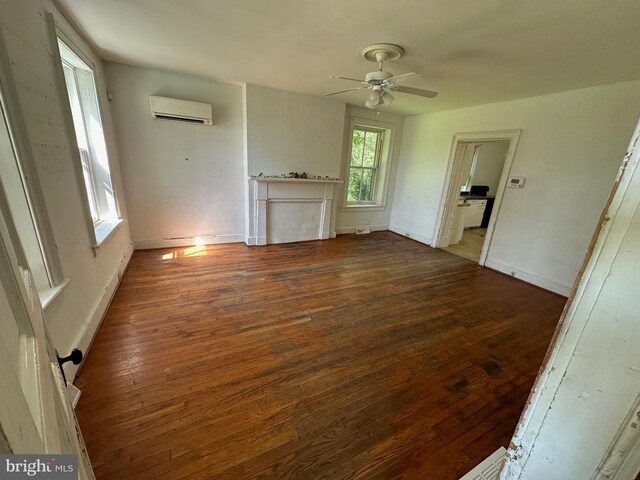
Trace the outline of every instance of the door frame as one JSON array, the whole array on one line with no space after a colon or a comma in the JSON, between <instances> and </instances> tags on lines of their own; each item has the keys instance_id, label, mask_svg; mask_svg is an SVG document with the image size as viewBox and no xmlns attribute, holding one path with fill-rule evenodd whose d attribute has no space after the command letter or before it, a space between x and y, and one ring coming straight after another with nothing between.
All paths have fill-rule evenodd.
<instances>
[{"instance_id":1,"label":"door frame","mask_svg":"<svg viewBox=\"0 0 640 480\"><path fill-rule=\"evenodd\" d=\"M433 236L434 240L433 247L438 248L445 248L449 244L444 240L447 226L453 215L459 193L458 188L454 184L460 173L462 162L455 157L460 143L472 142L476 143L502 141L508 141L509 145L494 202L493 208L479 261L480 266L485 266L488 253L496 226L507 182L521 134L521 130L511 130L462 133L454 134L450 150L448 165Z\"/></svg>"}]
</instances>

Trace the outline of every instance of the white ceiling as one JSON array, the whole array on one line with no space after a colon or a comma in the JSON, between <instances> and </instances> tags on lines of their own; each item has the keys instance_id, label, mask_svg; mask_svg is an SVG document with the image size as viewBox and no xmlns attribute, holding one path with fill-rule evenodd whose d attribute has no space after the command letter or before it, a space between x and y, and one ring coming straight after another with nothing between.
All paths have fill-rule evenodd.
<instances>
[{"instance_id":1,"label":"white ceiling","mask_svg":"<svg viewBox=\"0 0 640 480\"><path fill-rule=\"evenodd\" d=\"M187 73L227 82L243 82L316 95L358 85L328 78L332 74L360 78L376 67L359 56L361 48L373 43L395 43L406 49L406 56L385 68L395 74L414 71L424 74L425 79L405 80L404 85L440 91L439 97L431 100L399 93L389 111L406 115L445 110L626 80L640 78L640 1L628 0L180 0L59 0L70 19L89 37L105 60ZM340 94L333 98L360 105L366 100L366 92Z\"/></svg>"}]
</instances>

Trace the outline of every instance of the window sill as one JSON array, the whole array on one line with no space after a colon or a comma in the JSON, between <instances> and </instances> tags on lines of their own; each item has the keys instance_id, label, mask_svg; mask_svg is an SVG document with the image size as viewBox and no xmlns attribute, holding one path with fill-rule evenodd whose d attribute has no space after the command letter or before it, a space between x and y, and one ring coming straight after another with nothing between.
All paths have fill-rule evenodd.
<instances>
[{"instance_id":1,"label":"window sill","mask_svg":"<svg viewBox=\"0 0 640 480\"><path fill-rule=\"evenodd\" d=\"M386 208L384 205L376 204L355 204L351 205L342 206L341 210L346 212L347 211L382 211Z\"/></svg>"},{"instance_id":2,"label":"window sill","mask_svg":"<svg viewBox=\"0 0 640 480\"><path fill-rule=\"evenodd\" d=\"M52 288L47 289L38 291L38 295L43 309L46 312L55 302L65 288L69 283L69 279L65 279L62 283Z\"/></svg>"},{"instance_id":3,"label":"window sill","mask_svg":"<svg viewBox=\"0 0 640 480\"><path fill-rule=\"evenodd\" d=\"M96 244L91 246L95 250L101 247L105 241L113 235L117 230L119 226L123 221L123 219L116 219L118 220L107 222L102 222L95 228L95 232Z\"/></svg>"}]
</instances>

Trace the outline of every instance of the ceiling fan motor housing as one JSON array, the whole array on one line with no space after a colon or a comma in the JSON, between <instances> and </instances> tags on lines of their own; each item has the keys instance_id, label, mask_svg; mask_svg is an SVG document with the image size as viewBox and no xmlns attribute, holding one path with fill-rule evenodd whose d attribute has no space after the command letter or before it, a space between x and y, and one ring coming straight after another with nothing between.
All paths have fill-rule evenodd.
<instances>
[{"instance_id":1,"label":"ceiling fan motor housing","mask_svg":"<svg viewBox=\"0 0 640 480\"><path fill-rule=\"evenodd\" d=\"M375 85L382 84L384 81L393 76L393 73L383 71L379 71L371 72L367 74L365 78L366 82Z\"/></svg>"}]
</instances>

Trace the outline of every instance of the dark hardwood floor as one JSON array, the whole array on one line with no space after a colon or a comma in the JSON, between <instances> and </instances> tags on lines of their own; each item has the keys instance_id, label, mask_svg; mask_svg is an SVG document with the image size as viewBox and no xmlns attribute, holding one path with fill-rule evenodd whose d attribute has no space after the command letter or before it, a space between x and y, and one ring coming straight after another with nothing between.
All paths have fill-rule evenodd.
<instances>
[{"instance_id":1,"label":"dark hardwood floor","mask_svg":"<svg viewBox=\"0 0 640 480\"><path fill-rule=\"evenodd\" d=\"M367 236L341 236L334 240L250 248L240 244L136 252L75 384L83 391L76 411L98 479L418 479L441 480L457 479L502 445L507 446L566 299L481 267L470 261L385 231Z\"/></svg>"}]
</instances>

